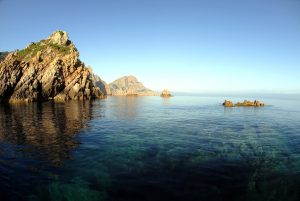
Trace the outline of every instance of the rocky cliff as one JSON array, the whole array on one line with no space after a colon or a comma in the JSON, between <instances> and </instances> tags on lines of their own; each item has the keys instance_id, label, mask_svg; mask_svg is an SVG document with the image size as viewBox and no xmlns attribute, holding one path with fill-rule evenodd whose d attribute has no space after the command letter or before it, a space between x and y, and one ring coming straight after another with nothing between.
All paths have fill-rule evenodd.
<instances>
[{"instance_id":1,"label":"rocky cliff","mask_svg":"<svg viewBox=\"0 0 300 201\"><path fill-rule=\"evenodd\" d=\"M97 75L94 75L94 85L99 88L102 92L104 92L105 95L111 95L111 91L109 85Z\"/></svg>"},{"instance_id":2,"label":"rocky cliff","mask_svg":"<svg viewBox=\"0 0 300 201\"><path fill-rule=\"evenodd\" d=\"M7 102L14 103L21 102L46 101L52 99L60 101L64 101L73 99L78 100L99 98L104 97L106 93L99 87L101 79L97 81L98 78L93 75L90 69L85 66L84 63L79 60L79 53L75 46L70 40L66 32L62 31L56 31L51 36L44 40L28 45L25 49L16 51L8 54L0 63L0 103Z\"/></svg>"},{"instance_id":3,"label":"rocky cliff","mask_svg":"<svg viewBox=\"0 0 300 201\"><path fill-rule=\"evenodd\" d=\"M136 77L132 76L125 76L116 80L109 84L111 95L116 96L136 95L137 96L153 96L157 95L155 92L145 87L142 83L138 81Z\"/></svg>"}]
</instances>

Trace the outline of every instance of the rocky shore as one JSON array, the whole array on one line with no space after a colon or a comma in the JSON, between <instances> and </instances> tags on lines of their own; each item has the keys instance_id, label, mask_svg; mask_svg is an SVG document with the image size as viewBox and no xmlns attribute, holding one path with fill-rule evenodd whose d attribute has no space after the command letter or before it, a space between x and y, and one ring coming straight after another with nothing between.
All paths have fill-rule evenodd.
<instances>
[{"instance_id":1,"label":"rocky shore","mask_svg":"<svg viewBox=\"0 0 300 201\"><path fill-rule=\"evenodd\" d=\"M223 102L223 106L226 107L242 107L240 106L245 107L261 107L266 105L262 102L256 100L252 102L247 100L245 100L242 102L232 103L234 102L226 100Z\"/></svg>"}]
</instances>

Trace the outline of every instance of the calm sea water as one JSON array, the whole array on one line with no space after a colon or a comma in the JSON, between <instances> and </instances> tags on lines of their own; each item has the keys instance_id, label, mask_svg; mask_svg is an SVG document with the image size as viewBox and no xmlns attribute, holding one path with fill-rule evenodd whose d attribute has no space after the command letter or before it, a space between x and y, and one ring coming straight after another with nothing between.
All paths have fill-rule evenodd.
<instances>
[{"instance_id":1,"label":"calm sea water","mask_svg":"<svg viewBox=\"0 0 300 201\"><path fill-rule=\"evenodd\" d=\"M24 105L0 105L0 200L7 201L15 200L50 201L92 201L97 200L120 201L153 201L160 200L164 201L177 200L183 201L236 200L246 201L258 200L265 201L278 200L291 201L300 199L300 100L263 99L269 106L261 108L223 108L220 103L225 99L221 97L198 97L179 96L168 99L157 97L111 97L91 102L48 103ZM237 102L242 99L231 98Z\"/></svg>"}]
</instances>

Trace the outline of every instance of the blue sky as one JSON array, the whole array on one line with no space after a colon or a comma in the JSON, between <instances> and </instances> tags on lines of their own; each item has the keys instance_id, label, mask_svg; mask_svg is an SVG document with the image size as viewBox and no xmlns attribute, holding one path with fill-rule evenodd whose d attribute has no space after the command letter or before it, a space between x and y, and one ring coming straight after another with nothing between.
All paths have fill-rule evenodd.
<instances>
[{"instance_id":1,"label":"blue sky","mask_svg":"<svg viewBox=\"0 0 300 201\"><path fill-rule=\"evenodd\" d=\"M1 24L0 51L20 49L24 48L28 43L48 37L55 30L66 30L80 52L80 59L90 66L108 83L123 75L136 75L147 87L157 90L168 88L173 91L198 92L271 92L300 93L300 0L294 0L136 0L62 1L54 0L50 1L30 0L0 0L0 14Z\"/></svg>"}]
</instances>

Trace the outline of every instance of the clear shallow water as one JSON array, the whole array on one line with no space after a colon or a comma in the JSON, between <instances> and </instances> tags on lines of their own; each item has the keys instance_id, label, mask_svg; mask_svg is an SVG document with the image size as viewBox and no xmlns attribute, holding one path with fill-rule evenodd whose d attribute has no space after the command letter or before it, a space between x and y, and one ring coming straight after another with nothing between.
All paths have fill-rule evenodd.
<instances>
[{"instance_id":1,"label":"clear shallow water","mask_svg":"<svg viewBox=\"0 0 300 201\"><path fill-rule=\"evenodd\" d=\"M10 106L0 105L0 200L46 200L101 200L118 201L128 200L132 201L149 200L214 200L300 200L300 100L263 99L270 105L263 108L223 108L220 103L225 99L221 97L196 97L179 96L168 99L157 97L109 97L108 99L91 102L71 102L63 104L48 103ZM235 102L242 100L234 98Z\"/></svg>"}]
</instances>

